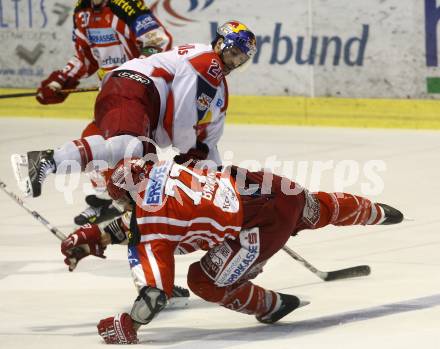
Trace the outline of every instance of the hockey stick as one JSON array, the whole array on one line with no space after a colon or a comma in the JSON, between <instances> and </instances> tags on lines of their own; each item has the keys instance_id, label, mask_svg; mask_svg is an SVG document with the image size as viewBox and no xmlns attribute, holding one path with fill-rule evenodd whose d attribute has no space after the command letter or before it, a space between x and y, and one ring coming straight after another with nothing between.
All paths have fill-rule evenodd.
<instances>
[{"instance_id":1,"label":"hockey stick","mask_svg":"<svg viewBox=\"0 0 440 349\"><path fill-rule=\"evenodd\" d=\"M316 275L324 281L330 281L343 279L357 277L366 276L370 274L372 269L367 265L361 265L327 272L319 270L287 246L284 246L282 249L291 257L300 263L306 268Z\"/></svg>"},{"instance_id":2,"label":"hockey stick","mask_svg":"<svg viewBox=\"0 0 440 349\"><path fill-rule=\"evenodd\" d=\"M23 200L11 191L7 189L7 187L5 183L1 181L0 182L0 188L19 205L23 208L50 231L59 239L61 240L61 241L66 239L66 235L57 228L53 226L42 216L37 212L28 207L23 201Z\"/></svg>"},{"instance_id":3,"label":"hockey stick","mask_svg":"<svg viewBox=\"0 0 440 349\"><path fill-rule=\"evenodd\" d=\"M27 97L32 96L36 96L38 92L26 92L24 93L6 94L0 95L0 99L9 98ZM61 93L73 93L90 92L94 92L99 90L99 88L97 87L92 87L90 88L68 89L58 91Z\"/></svg>"},{"instance_id":4,"label":"hockey stick","mask_svg":"<svg viewBox=\"0 0 440 349\"><path fill-rule=\"evenodd\" d=\"M363 265L337 270L327 272L321 271L316 268L286 245L282 249L291 257L302 264L305 267L324 281L330 281L348 278L364 276L369 275L371 271L370 267L367 265ZM44 226L55 235L58 239L62 241L66 239L66 235L57 228L53 226L42 216L36 211L28 207L23 201L23 200L7 188L6 184L0 180L0 188L19 205L29 213Z\"/></svg>"},{"instance_id":5,"label":"hockey stick","mask_svg":"<svg viewBox=\"0 0 440 349\"><path fill-rule=\"evenodd\" d=\"M57 228L53 226L41 215L37 211L33 210L26 205L21 198L7 188L6 184L0 180L0 188L19 205L29 213L44 226L55 236L61 241L65 240L67 236L61 231ZM68 267L72 272L74 268L75 269L77 262L76 258L72 257L69 258L72 265ZM83 252L81 247L77 247L73 249L72 254L81 253Z\"/></svg>"}]
</instances>

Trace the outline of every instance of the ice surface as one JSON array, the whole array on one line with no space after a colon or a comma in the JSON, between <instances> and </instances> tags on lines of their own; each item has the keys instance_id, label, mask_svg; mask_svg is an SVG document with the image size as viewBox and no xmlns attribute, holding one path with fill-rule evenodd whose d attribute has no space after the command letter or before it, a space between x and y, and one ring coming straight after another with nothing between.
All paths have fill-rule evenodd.
<instances>
[{"instance_id":1,"label":"ice surface","mask_svg":"<svg viewBox=\"0 0 440 349\"><path fill-rule=\"evenodd\" d=\"M369 277L324 283L281 251L267 265L264 272L257 280L258 284L310 300L311 304L289 315L276 325L268 326L258 323L253 317L233 312L204 302L193 295L188 308L165 311L149 325L140 330L141 346L148 348L244 348L295 348L358 349L385 348L389 349L440 348L440 201L440 133L423 131L366 130L255 126L227 126L220 150L233 150L233 163L253 158L264 164L265 159L276 154L279 161L334 161L333 167L324 172L320 188L330 191L335 189L336 165L343 160L357 160L361 165L361 179L344 190L362 195L362 167L369 160L383 160L387 170L380 173L385 189L372 199L399 207L406 215L416 219L396 226L332 228L305 232L289 241L288 245L319 268L326 271L361 264L369 264L373 270ZM0 194L0 348L91 348L104 346L96 332L96 324L100 319L131 308L135 293L128 271L125 247L113 246L108 249L107 260L89 258L80 264L75 272L69 273L63 263L59 248L59 241L6 195ZM53 147L78 136L87 122L38 119L0 119L0 179L6 182L11 190L17 191L9 163L10 153ZM53 175L43 189L43 195L37 199L27 199L27 203L36 209L52 223L67 232L73 231L72 217L83 208L83 192L79 190L73 194L73 203L66 203L62 193L55 191ZM186 286L186 268L202 255L198 253L177 258L176 284ZM305 177L304 184L311 185L310 178Z\"/></svg>"}]
</instances>

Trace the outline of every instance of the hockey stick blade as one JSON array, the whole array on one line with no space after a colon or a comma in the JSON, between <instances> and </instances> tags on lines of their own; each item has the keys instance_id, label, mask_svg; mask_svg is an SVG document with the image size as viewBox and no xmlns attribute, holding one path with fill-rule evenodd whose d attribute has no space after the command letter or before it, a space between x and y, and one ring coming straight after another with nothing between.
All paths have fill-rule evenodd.
<instances>
[{"instance_id":1,"label":"hockey stick blade","mask_svg":"<svg viewBox=\"0 0 440 349\"><path fill-rule=\"evenodd\" d=\"M328 272L324 273L327 275L323 276L323 281L331 281L344 279L357 277L368 276L371 272L371 268L367 265L358 265L360 266L356 266L338 270Z\"/></svg>"},{"instance_id":2,"label":"hockey stick blade","mask_svg":"<svg viewBox=\"0 0 440 349\"><path fill-rule=\"evenodd\" d=\"M317 276L324 281L330 281L343 279L364 276L369 275L371 271L370 267L367 265L363 265L327 272L319 270L300 255L293 250L287 246L283 246L282 250L295 260L301 264L311 272Z\"/></svg>"}]
</instances>

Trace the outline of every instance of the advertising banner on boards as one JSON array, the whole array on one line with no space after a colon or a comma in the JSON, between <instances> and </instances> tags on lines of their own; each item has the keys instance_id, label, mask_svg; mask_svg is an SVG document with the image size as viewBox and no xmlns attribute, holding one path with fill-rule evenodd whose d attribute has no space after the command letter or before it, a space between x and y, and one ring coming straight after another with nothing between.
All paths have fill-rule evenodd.
<instances>
[{"instance_id":1,"label":"advertising banner on boards","mask_svg":"<svg viewBox=\"0 0 440 349\"><path fill-rule=\"evenodd\" d=\"M329 1L325 0L279 0L275 2L248 0L235 1L217 0L158 0L146 2L153 7L158 17L172 34L176 45L194 42L210 42L218 25L229 19L237 19L248 25L257 35L258 51L247 71L230 74L231 94L258 95L284 95L391 98L435 98L440 91L438 28L440 19L440 0L372 0L368 1L354 0ZM64 0L0 0L0 39L2 46L0 57L0 87L34 87L53 70L62 68L73 53L72 40L72 14L75 3ZM80 85L85 86L96 83L96 78L91 78ZM122 2L127 0L109 0Z\"/></svg>"}]
</instances>

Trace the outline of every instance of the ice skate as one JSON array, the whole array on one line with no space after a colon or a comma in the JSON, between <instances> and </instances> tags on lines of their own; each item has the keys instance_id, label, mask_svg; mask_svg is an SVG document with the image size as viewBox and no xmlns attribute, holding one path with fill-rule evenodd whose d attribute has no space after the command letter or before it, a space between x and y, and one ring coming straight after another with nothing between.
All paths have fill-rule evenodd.
<instances>
[{"instance_id":1,"label":"ice skate","mask_svg":"<svg viewBox=\"0 0 440 349\"><path fill-rule=\"evenodd\" d=\"M304 300L300 300L297 296L285 294L277 293L279 297L277 304L273 310L267 314L260 316L256 316L257 320L262 323L271 324L276 322L296 309L303 306L310 304L310 302Z\"/></svg>"},{"instance_id":2,"label":"ice skate","mask_svg":"<svg viewBox=\"0 0 440 349\"><path fill-rule=\"evenodd\" d=\"M382 225L386 225L397 224L402 222L404 218L403 214L398 210L388 205L380 203L377 203L383 210L384 215L383 220L378 224Z\"/></svg>"},{"instance_id":3,"label":"ice skate","mask_svg":"<svg viewBox=\"0 0 440 349\"><path fill-rule=\"evenodd\" d=\"M14 174L20 189L24 192L26 196L38 197L41 193L41 186L48 174L56 172L56 165L53 158L54 150L45 150L43 151L32 151L27 153L27 155L15 154L11 155L11 162Z\"/></svg>"},{"instance_id":4,"label":"ice skate","mask_svg":"<svg viewBox=\"0 0 440 349\"><path fill-rule=\"evenodd\" d=\"M173 287L172 294L171 298L168 301L167 309L178 309L187 307L189 304L189 300L190 294L189 290L183 287L174 285Z\"/></svg>"},{"instance_id":5,"label":"ice skate","mask_svg":"<svg viewBox=\"0 0 440 349\"><path fill-rule=\"evenodd\" d=\"M90 206L87 208L74 218L74 224L81 226L87 224L98 224L112 219L123 214L117 208L112 205L112 200L101 199L94 195L88 195L85 199L86 203Z\"/></svg>"}]
</instances>

